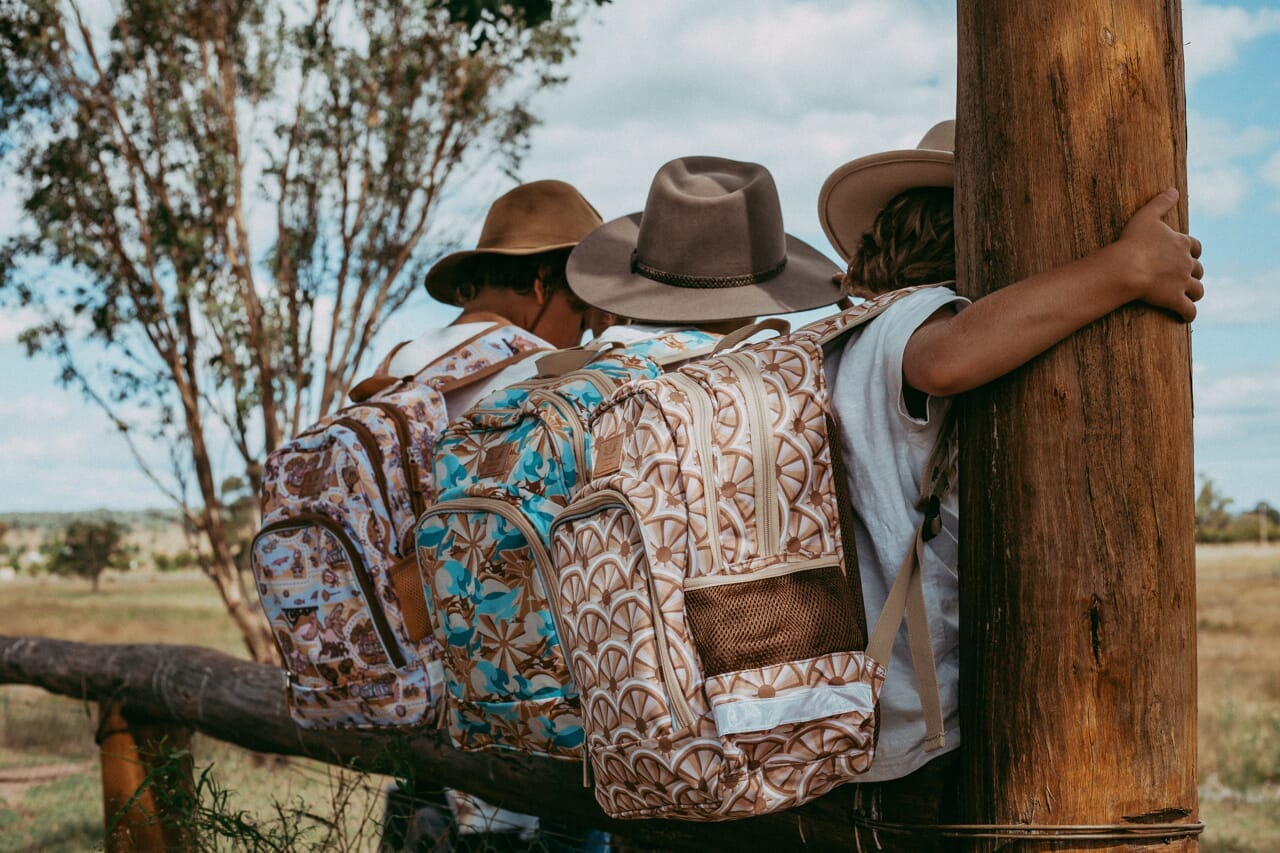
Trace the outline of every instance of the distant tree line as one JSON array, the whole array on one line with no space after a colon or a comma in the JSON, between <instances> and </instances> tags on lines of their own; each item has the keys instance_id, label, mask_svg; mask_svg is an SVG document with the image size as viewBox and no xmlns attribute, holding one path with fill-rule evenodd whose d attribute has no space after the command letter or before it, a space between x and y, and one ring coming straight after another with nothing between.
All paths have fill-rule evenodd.
<instances>
[{"instance_id":1,"label":"distant tree line","mask_svg":"<svg viewBox=\"0 0 1280 853\"><path fill-rule=\"evenodd\" d=\"M0 568L22 574L50 574L86 578L97 591L106 570L122 571L149 567L162 573L200 566L199 541L193 530L185 530L188 547L173 552L154 550L144 553L142 548L128 539L130 532L184 523L182 516L172 510L154 510L119 512L105 510L65 513L49 512L0 514ZM1258 502L1253 508L1233 511L1234 499L1226 496L1212 479L1203 474L1195 503L1197 543L1280 542L1280 509L1265 501ZM224 493L234 497L225 503L238 570L247 572L246 557L255 519L251 492L241 480L230 478L222 484ZM17 541L22 530L39 532L35 537L28 535L26 544Z\"/></svg>"},{"instance_id":2,"label":"distant tree line","mask_svg":"<svg viewBox=\"0 0 1280 853\"><path fill-rule=\"evenodd\" d=\"M1205 543L1248 542L1275 542L1280 539L1280 510L1265 501L1260 501L1251 509L1232 512L1231 507L1236 501L1224 494L1210 478L1201 473L1201 486L1195 502L1196 522L1196 541Z\"/></svg>"},{"instance_id":3,"label":"distant tree line","mask_svg":"<svg viewBox=\"0 0 1280 853\"><path fill-rule=\"evenodd\" d=\"M136 528L124 519L140 515L136 513L117 513L101 510L90 513L40 514L39 519L32 519L30 514L16 514L0 518L0 570L11 574L48 575L84 578L90 581L95 592L100 590L102 579L108 569L119 572L148 567L161 572L199 567L198 554L190 548L170 552L153 549L145 552L140 544L129 539ZM56 525L51 522L62 516L62 524ZM186 540L190 543L195 540L189 535Z\"/></svg>"}]
</instances>

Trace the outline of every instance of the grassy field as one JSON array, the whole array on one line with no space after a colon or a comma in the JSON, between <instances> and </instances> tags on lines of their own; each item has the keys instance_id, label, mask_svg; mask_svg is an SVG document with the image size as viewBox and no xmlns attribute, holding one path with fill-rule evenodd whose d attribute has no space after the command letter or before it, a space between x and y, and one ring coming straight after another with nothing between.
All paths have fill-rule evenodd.
<instances>
[{"instance_id":1,"label":"grassy field","mask_svg":"<svg viewBox=\"0 0 1280 853\"><path fill-rule=\"evenodd\" d=\"M0 686L0 851L82 851L102 848L103 814L100 773L95 742L96 706L50 695L36 688ZM315 761L267 759L223 743L196 735L191 746L197 777L204 776L203 803L221 819L242 817L269 842L258 849L346 850L376 850L387 778L348 773ZM98 642L168 642L207 645L238 655L244 650L209 581L193 572L163 575L127 574L110 579L96 596L85 581L53 579L11 581L0 586L0 632L11 635L39 635ZM207 826L201 848L237 850L251 848L247 835L237 841L209 833ZM288 844L287 834L301 828L307 834Z\"/></svg>"},{"instance_id":2,"label":"grassy field","mask_svg":"<svg viewBox=\"0 0 1280 853\"><path fill-rule=\"evenodd\" d=\"M1280 546L1202 546L1198 551L1199 662L1199 770L1202 818L1208 826L1200 847L1208 853L1280 850L1280 618ZM103 820L94 733L94 707L22 687L0 687L0 850L89 850L101 845ZM193 573L125 575L109 579L95 596L84 581L19 580L0 585L0 632L12 635L40 635L99 642L176 642L202 644L240 655L241 646L208 582ZM343 818L328 829L319 821L297 849L362 850L375 848L382 793L390 780L339 773L321 764L299 760L269 763L228 745L197 736L193 748L198 774L205 769L214 787L206 795L226 798L219 809L233 814L242 811L270 833L284 808L288 820L299 803L324 818L335 813L335 801L344 801Z\"/></svg>"},{"instance_id":3,"label":"grassy field","mask_svg":"<svg viewBox=\"0 0 1280 853\"><path fill-rule=\"evenodd\" d=\"M1199 770L1202 818L1208 826L1202 848L1207 851L1280 851L1280 618L1280 546L1236 546L1201 546L1197 551L1199 694Z\"/></svg>"}]
</instances>

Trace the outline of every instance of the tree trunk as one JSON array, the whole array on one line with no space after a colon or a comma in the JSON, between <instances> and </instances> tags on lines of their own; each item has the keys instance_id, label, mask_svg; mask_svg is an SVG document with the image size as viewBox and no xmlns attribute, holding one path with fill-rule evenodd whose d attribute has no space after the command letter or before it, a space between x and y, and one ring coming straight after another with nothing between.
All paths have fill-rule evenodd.
<instances>
[{"instance_id":1,"label":"tree trunk","mask_svg":"<svg viewBox=\"0 0 1280 853\"><path fill-rule=\"evenodd\" d=\"M31 684L60 695L86 699L117 699L124 714L158 723L180 724L251 751L311 757L326 762L414 781L431 781L470 792L506 808L610 830L637 844L680 850L755 849L848 850L853 836L849 819L853 786L845 786L806 806L777 814L720 824L653 820L613 821L605 817L582 782L582 764L513 753L469 753L453 750L440 730L404 733L300 730L284 708L283 674L279 669L195 646L89 644L42 638L0 636L0 683Z\"/></svg>"},{"instance_id":2,"label":"tree trunk","mask_svg":"<svg viewBox=\"0 0 1280 853\"><path fill-rule=\"evenodd\" d=\"M963 757L962 818L975 823L1129 826L1147 823L1195 823L1197 818L1194 527L1189 335L1185 324L1135 303L1082 330L1038 359L963 400L961 611ZM1041 270L1084 256L1116 238L1133 212L1162 189L1175 185L1183 195L1172 226L1186 231L1185 121L1180 10L1173 0L1042 4L1003 0L962 0L959 5L957 235L960 291L974 298ZM1131 849L1109 829L1087 849ZM1195 849L1193 835L1163 849Z\"/></svg>"}]
</instances>

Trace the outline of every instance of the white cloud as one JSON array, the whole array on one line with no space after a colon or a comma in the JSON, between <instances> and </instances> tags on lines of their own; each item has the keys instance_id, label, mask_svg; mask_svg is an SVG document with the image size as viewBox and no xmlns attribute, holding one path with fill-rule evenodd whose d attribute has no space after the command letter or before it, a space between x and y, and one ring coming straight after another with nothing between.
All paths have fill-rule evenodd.
<instances>
[{"instance_id":1,"label":"white cloud","mask_svg":"<svg viewBox=\"0 0 1280 853\"><path fill-rule=\"evenodd\" d=\"M1276 503L1280 496L1276 483L1280 481L1280 462L1274 452L1275 437L1280 434L1280 363L1272 362L1248 371L1237 371L1208 379L1197 377L1194 389L1195 411L1196 471L1206 473L1225 493L1235 499L1240 507L1250 507L1260 500Z\"/></svg>"},{"instance_id":2,"label":"white cloud","mask_svg":"<svg viewBox=\"0 0 1280 853\"><path fill-rule=\"evenodd\" d=\"M815 219L817 191L828 173L850 158L886 148L914 147L931 124L955 114L955 6L931 1L902 5L879 0L856 3L809 2L781 4L749 0L737 3L659 0L642 4L611 4L596 14L599 24L584 24L581 53L567 68L569 81L563 89L542 96L534 106L547 120L534 134L534 153L523 172L528 178L559 177L576 184L607 219L641 208L651 177L665 161L683 155L707 154L761 162L775 174L788 230L829 252Z\"/></svg>"},{"instance_id":3,"label":"white cloud","mask_svg":"<svg viewBox=\"0 0 1280 853\"><path fill-rule=\"evenodd\" d=\"M1280 138L1280 131L1256 126L1237 127L1222 119L1193 110L1188 112L1188 165L1189 201L1194 216L1224 217L1236 214L1244 209L1255 179L1251 173L1257 158L1271 148Z\"/></svg>"},{"instance_id":4,"label":"white cloud","mask_svg":"<svg viewBox=\"0 0 1280 853\"><path fill-rule=\"evenodd\" d=\"M1243 507L1253 506L1259 500L1277 501L1280 497L1276 484L1280 481L1280 461L1274 453L1274 442L1280 431L1280 363L1273 360L1249 369L1240 369L1209 378L1197 376L1194 384L1196 459L1197 471L1203 471Z\"/></svg>"},{"instance_id":5,"label":"white cloud","mask_svg":"<svg viewBox=\"0 0 1280 853\"><path fill-rule=\"evenodd\" d=\"M1231 163L1206 167L1188 167L1189 204L1194 206L1195 213L1210 216L1229 216L1240 211L1249 192L1249 179L1244 169Z\"/></svg>"},{"instance_id":6,"label":"white cloud","mask_svg":"<svg viewBox=\"0 0 1280 853\"><path fill-rule=\"evenodd\" d=\"M1190 0L1183 5L1183 27L1186 74L1188 85L1199 79L1230 68L1238 58L1240 50L1248 42L1280 32L1280 10L1272 9L1249 10L1238 6L1213 5Z\"/></svg>"},{"instance_id":7,"label":"white cloud","mask_svg":"<svg viewBox=\"0 0 1280 853\"><path fill-rule=\"evenodd\" d=\"M1199 304L1195 326L1222 326L1276 323L1280 321L1280 270L1263 270L1247 279L1240 279L1229 276L1218 277L1210 275L1205 281L1206 297Z\"/></svg>"},{"instance_id":8,"label":"white cloud","mask_svg":"<svg viewBox=\"0 0 1280 853\"><path fill-rule=\"evenodd\" d=\"M1276 188L1280 188L1280 151L1277 151L1268 158L1265 162L1260 173L1264 181Z\"/></svg>"},{"instance_id":9,"label":"white cloud","mask_svg":"<svg viewBox=\"0 0 1280 853\"><path fill-rule=\"evenodd\" d=\"M120 510L163 506L166 498L141 474L121 437L102 414L67 390L51 389L47 392L28 393L0 400L0 480L7 488L0 492L0 511L32 511L89 509L107 505ZM152 459L164 460L162 451L152 452Z\"/></svg>"},{"instance_id":10,"label":"white cloud","mask_svg":"<svg viewBox=\"0 0 1280 853\"><path fill-rule=\"evenodd\" d=\"M1264 371L1253 373L1228 375L1212 380L1196 389L1196 403L1210 411L1264 411L1280 412L1280 365L1272 364Z\"/></svg>"}]
</instances>

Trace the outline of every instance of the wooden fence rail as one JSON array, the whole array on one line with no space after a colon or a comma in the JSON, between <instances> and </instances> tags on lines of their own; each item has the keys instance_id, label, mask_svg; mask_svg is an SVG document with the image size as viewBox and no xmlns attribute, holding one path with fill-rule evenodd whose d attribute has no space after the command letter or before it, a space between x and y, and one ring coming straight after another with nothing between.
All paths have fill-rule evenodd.
<instances>
[{"instance_id":1,"label":"wooden fence rail","mask_svg":"<svg viewBox=\"0 0 1280 853\"><path fill-rule=\"evenodd\" d=\"M33 637L0 637L0 684L30 684L61 696L117 704L126 716L185 727L255 752L304 757L364 771L426 780L468 791L496 804L540 816L563 819L620 833L637 844L674 849L852 849L855 840L850 817L851 790L848 786L806 806L783 813L718 824L650 820L621 822L606 819L583 782L580 764L515 754L467 753L453 749L441 732L371 733L299 730L283 705L283 671L203 647L153 644L94 644Z\"/></svg>"}]
</instances>

